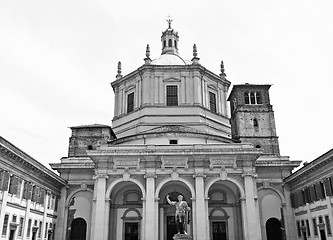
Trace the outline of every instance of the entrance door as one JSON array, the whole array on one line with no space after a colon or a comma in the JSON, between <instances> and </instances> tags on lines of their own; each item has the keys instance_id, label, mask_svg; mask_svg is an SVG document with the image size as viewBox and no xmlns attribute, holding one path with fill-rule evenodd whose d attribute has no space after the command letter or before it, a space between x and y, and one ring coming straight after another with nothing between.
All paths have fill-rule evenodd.
<instances>
[{"instance_id":1,"label":"entrance door","mask_svg":"<svg viewBox=\"0 0 333 240\"><path fill-rule=\"evenodd\" d=\"M282 240L282 233L281 224L279 220L275 218L271 218L266 221L266 232L267 240Z\"/></svg>"},{"instance_id":2,"label":"entrance door","mask_svg":"<svg viewBox=\"0 0 333 240\"><path fill-rule=\"evenodd\" d=\"M213 221L212 224L212 230L213 240L226 240L227 238L227 229L226 222L221 222Z\"/></svg>"},{"instance_id":3,"label":"entrance door","mask_svg":"<svg viewBox=\"0 0 333 240\"><path fill-rule=\"evenodd\" d=\"M321 229L320 232L320 234L321 240L326 240L326 237L325 230Z\"/></svg>"},{"instance_id":4,"label":"entrance door","mask_svg":"<svg viewBox=\"0 0 333 240\"><path fill-rule=\"evenodd\" d=\"M71 225L71 236L70 240L86 240L86 231L87 225L84 219L82 218L78 218L74 219Z\"/></svg>"},{"instance_id":5,"label":"entrance door","mask_svg":"<svg viewBox=\"0 0 333 240\"><path fill-rule=\"evenodd\" d=\"M175 216L167 216L167 240L173 240L173 236L178 233L176 224L175 220Z\"/></svg>"},{"instance_id":6,"label":"entrance door","mask_svg":"<svg viewBox=\"0 0 333 240\"><path fill-rule=\"evenodd\" d=\"M14 238L15 230L10 230L9 240L14 240Z\"/></svg>"},{"instance_id":7,"label":"entrance door","mask_svg":"<svg viewBox=\"0 0 333 240\"><path fill-rule=\"evenodd\" d=\"M138 237L138 223L136 222L125 222L125 240L136 240L140 239ZM152 230L153 232L153 229Z\"/></svg>"}]
</instances>

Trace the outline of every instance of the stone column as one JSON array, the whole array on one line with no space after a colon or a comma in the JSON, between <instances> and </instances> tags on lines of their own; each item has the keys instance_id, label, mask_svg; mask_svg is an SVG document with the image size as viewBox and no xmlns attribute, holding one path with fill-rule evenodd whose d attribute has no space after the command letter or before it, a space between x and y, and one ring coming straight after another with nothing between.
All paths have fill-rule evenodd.
<instances>
[{"instance_id":1,"label":"stone column","mask_svg":"<svg viewBox=\"0 0 333 240\"><path fill-rule=\"evenodd\" d=\"M144 219L145 217L145 236L144 240L156 240L155 235L155 230L158 225L158 219L155 219L155 210L156 212L155 205L156 207L155 200L155 180L156 176L154 172L152 171L148 171L147 169L147 174L145 175L146 181L146 205L144 215L145 213Z\"/></svg>"},{"instance_id":2,"label":"stone column","mask_svg":"<svg viewBox=\"0 0 333 240\"><path fill-rule=\"evenodd\" d=\"M283 209L284 216L285 222L285 227L286 237L288 240L291 239L297 239L297 237L294 219L293 210L291 206L290 192L288 187L286 186L288 185L283 185L283 189L286 203ZM310 221L310 225L312 225L312 221Z\"/></svg>"},{"instance_id":3,"label":"stone column","mask_svg":"<svg viewBox=\"0 0 333 240\"><path fill-rule=\"evenodd\" d=\"M247 235L249 240L256 239L261 239L261 234L260 229L258 232L258 226L260 226L260 222L258 218L259 214L258 212L259 210L256 206L255 199L256 195L254 191L256 188L256 183L254 179L257 176L251 172L252 173L245 173L243 174L244 180L246 199L247 224Z\"/></svg>"},{"instance_id":4,"label":"stone column","mask_svg":"<svg viewBox=\"0 0 333 240\"><path fill-rule=\"evenodd\" d=\"M57 213L57 222L55 232L55 239L65 239L66 233L66 226L67 220L65 217L66 210L68 210L68 208L66 208L67 188L67 186L63 186L61 189L61 194L58 207ZM49 194L46 194L45 209L47 209L48 198L50 197ZM44 221L44 226L43 226L45 229L45 223Z\"/></svg>"},{"instance_id":5,"label":"stone column","mask_svg":"<svg viewBox=\"0 0 333 240\"><path fill-rule=\"evenodd\" d=\"M245 197L241 197L240 199L241 203L241 211L242 219L243 235L242 233L244 240L250 240L248 239L247 228L247 218L246 205L246 201Z\"/></svg>"},{"instance_id":6,"label":"stone column","mask_svg":"<svg viewBox=\"0 0 333 240\"><path fill-rule=\"evenodd\" d=\"M196 208L195 224L196 230L196 236L194 236L194 239L199 240L207 240L208 224L207 214L205 206L204 185L204 181L205 175L201 172L197 172L193 177L195 178L196 200L195 202Z\"/></svg>"},{"instance_id":7,"label":"stone column","mask_svg":"<svg viewBox=\"0 0 333 240\"><path fill-rule=\"evenodd\" d=\"M105 239L108 239L109 238L108 234L109 236L109 230L110 222L109 224L110 216L110 205L111 201L109 197L106 197L105 200L105 204L104 221L104 235Z\"/></svg>"},{"instance_id":8,"label":"stone column","mask_svg":"<svg viewBox=\"0 0 333 240\"><path fill-rule=\"evenodd\" d=\"M104 217L105 213L106 185L106 181L108 177L107 174L103 174L99 173L95 175L94 195L96 196L96 199L94 199L95 208L94 215L94 221L92 221L92 224L93 240L103 240L107 238L107 236L104 236L104 229L105 225L104 223L105 219Z\"/></svg>"}]
</instances>

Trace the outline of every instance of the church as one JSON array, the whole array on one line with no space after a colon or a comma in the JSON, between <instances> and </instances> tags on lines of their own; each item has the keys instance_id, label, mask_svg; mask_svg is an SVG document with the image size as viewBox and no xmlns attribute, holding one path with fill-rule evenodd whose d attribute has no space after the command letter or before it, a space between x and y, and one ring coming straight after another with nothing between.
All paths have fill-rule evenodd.
<instances>
[{"instance_id":1,"label":"church","mask_svg":"<svg viewBox=\"0 0 333 240\"><path fill-rule=\"evenodd\" d=\"M167 29L161 33L161 56L151 60L149 44L146 48L146 54L143 65L127 75L122 75L121 65L119 61L116 79L111 83L114 93L114 116L112 120L112 126L96 124L71 127L71 135L69 140L68 157L63 157L59 163L52 163L50 167L59 172L61 178L66 181L66 185L62 186L58 207L55 239L128 240L172 240L177 231L175 220L175 206L168 204L167 195L174 202L180 194L190 207L186 229L188 234L195 240L253 240L296 239L297 235L290 198L290 190L283 183L283 179L289 176L294 168L300 165L300 161L290 161L289 157L280 155L278 138L276 131L273 108L270 101L269 93L270 85L244 84L231 86L231 82L227 80L223 63L219 74L215 74L200 64L196 46L193 46L193 56L191 60L186 60L179 55L178 49L179 35L172 27L169 20Z\"/></svg>"}]
</instances>

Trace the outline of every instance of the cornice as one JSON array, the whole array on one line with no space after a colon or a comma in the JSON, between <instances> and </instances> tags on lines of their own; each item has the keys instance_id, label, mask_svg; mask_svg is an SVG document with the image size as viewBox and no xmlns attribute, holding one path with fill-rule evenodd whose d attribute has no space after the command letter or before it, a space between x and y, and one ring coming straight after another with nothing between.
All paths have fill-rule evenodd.
<instances>
[{"instance_id":1,"label":"cornice","mask_svg":"<svg viewBox=\"0 0 333 240\"><path fill-rule=\"evenodd\" d=\"M7 157L11 162L12 164L7 163L9 167L13 168L14 167L19 171L24 171L28 168L41 178L42 178L50 182L55 183L58 185L65 185L65 181L53 172L44 166L33 159L34 163L30 162L33 160L25 158L24 158L13 152L13 151L2 145L0 145L0 154ZM23 169L19 169L20 166Z\"/></svg>"}]
</instances>

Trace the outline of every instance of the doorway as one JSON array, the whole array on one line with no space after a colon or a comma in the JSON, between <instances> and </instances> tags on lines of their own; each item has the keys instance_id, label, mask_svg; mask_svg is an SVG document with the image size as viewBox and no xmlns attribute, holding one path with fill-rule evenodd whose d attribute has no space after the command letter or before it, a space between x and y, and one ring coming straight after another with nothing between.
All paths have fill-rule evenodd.
<instances>
[{"instance_id":1,"label":"doorway","mask_svg":"<svg viewBox=\"0 0 333 240\"><path fill-rule=\"evenodd\" d=\"M177 226L175 220L175 216L173 215L171 216L167 216L167 240L173 240L173 236L178 233L177 228Z\"/></svg>"},{"instance_id":2,"label":"doorway","mask_svg":"<svg viewBox=\"0 0 333 240\"><path fill-rule=\"evenodd\" d=\"M15 230L10 230L9 240L14 240Z\"/></svg>"},{"instance_id":3,"label":"doorway","mask_svg":"<svg viewBox=\"0 0 333 240\"><path fill-rule=\"evenodd\" d=\"M82 218L78 218L74 219L71 225L71 235L70 240L86 240L86 230L87 226L86 221Z\"/></svg>"},{"instance_id":4,"label":"doorway","mask_svg":"<svg viewBox=\"0 0 333 240\"><path fill-rule=\"evenodd\" d=\"M279 220L275 218L271 218L266 221L266 232L267 240L282 240L282 233L281 224Z\"/></svg>"},{"instance_id":5,"label":"doorway","mask_svg":"<svg viewBox=\"0 0 333 240\"><path fill-rule=\"evenodd\" d=\"M227 225L225 221L213 221L212 224L212 232L213 240L227 240Z\"/></svg>"},{"instance_id":6,"label":"doorway","mask_svg":"<svg viewBox=\"0 0 333 240\"><path fill-rule=\"evenodd\" d=\"M326 240L326 236L325 231L326 230L322 229L320 231L320 236L321 240Z\"/></svg>"},{"instance_id":7,"label":"doorway","mask_svg":"<svg viewBox=\"0 0 333 240\"><path fill-rule=\"evenodd\" d=\"M139 238L138 229L139 231L138 223L136 222L125 222L125 240L138 240Z\"/></svg>"}]
</instances>

